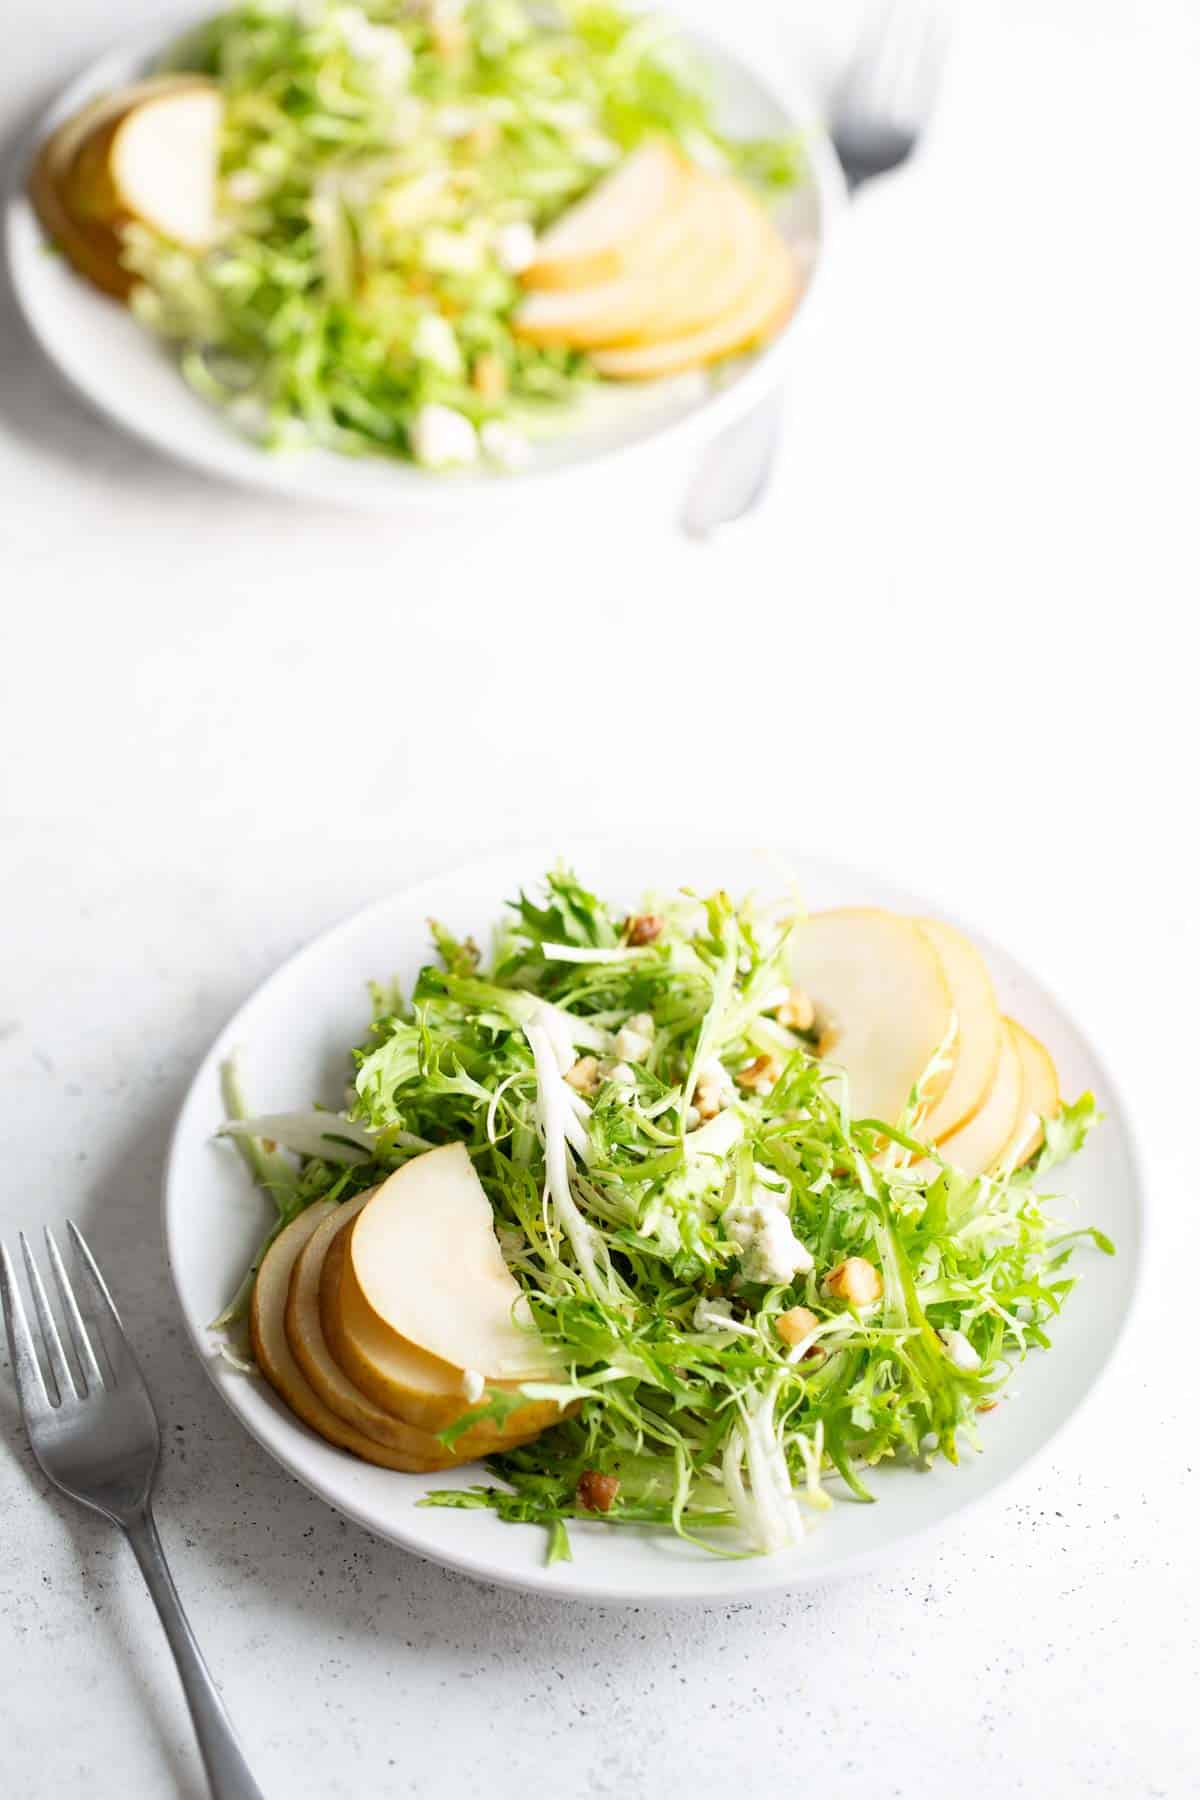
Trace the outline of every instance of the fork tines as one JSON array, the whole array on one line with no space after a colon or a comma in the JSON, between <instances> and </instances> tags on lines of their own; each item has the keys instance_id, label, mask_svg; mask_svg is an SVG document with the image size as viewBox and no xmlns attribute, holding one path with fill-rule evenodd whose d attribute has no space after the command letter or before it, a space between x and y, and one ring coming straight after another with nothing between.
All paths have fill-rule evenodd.
<instances>
[{"instance_id":1,"label":"fork tines","mask_svg":"<svg viewBox=\"0 0 1200 1800\"><path fill-rule=\"evenodd\" d=\"M0 1291L14 1375L21 1404L26 1414L43 1412L83 1398L111 1382L113 1368L98 1330L100 1354L106 1358L104 1370L87 1328L55 1237L48 1226L45 1231L46 1251L75 1360L69 1358L36 1261L24 1233L19 1234L28 1283L40 1337L45 1367L41 1364L18 1284L15 1266L6 1246L0 1243ZM109 1318L120 1334L120 1318L88 1247L73 1222L66 1223L75 1254L77 1281L89 1307L100 1319Z\"/></svg>"}]
</instances>

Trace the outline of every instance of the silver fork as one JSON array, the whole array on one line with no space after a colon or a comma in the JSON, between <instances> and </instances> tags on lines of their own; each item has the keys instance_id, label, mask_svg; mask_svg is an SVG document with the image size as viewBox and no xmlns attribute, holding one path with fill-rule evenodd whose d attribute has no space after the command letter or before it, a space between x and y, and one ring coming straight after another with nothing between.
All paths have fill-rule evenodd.
<instances>
[{"instance_id":1,"label":"silver fork","mask_svg":"<svg viewBox=\"0 0 1200 1800\"><path fill-rule=\"evenodd\" d=\"M80 1292L94 1325L90 1336L54 1236L46 1229L46 1250L75 1359L68 1358L35 1260L23 1233L20 1238L45 1364L43 1373L7 1247L0 1243L0 1292L18 1397L35 1458L48 1479L62 1491L122 1527L134 1551L174 1654L214 1800L264 1800L237 1742L230 1719L188 1623L163 1552L151 1508L151 1496L160 1459L161 1432L152 1401L103 1278L78 1229L68 1221Z\"/></svg>"},{"instance_id":2,"label":"silver fork","mask_svg":"<svg viewBox=\"0 0 1200 1800\"><path fill-rule=\"evenodd\" d=\"M909 159L934 108L945 52L949 25L942 5L923 0L876 0L862 29L854 55L831 103L829 131L851 194L866 181L896 169ZM752 513L767 493L773 470L783 407L781 393L775 390L717 438L707 451L686 495L682 523L687 534L705 540Z\"/></svg>"}]
</instances>

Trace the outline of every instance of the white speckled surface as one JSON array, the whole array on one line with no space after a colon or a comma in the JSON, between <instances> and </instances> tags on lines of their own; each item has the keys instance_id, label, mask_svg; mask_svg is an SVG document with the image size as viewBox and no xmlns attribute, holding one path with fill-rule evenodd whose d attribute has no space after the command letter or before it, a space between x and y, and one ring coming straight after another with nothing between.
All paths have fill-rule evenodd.
<instances>
[{"instance_id":1,"label":"white speckled surface","mask_svg":"<svg viewBox=\"0 0 1200 1800\"><path fill-rule=\"evenodd\" d=\"M497 522L482 532L291 511L201 483L117 441L59 389L0 298L0 919L1 1231L77 1215L112 1277L169 1430L159 1516L179 1584L268 1795L306 1800L384 1796L766 1797L813 1789L841 1800L1188 1796L1200 1791L1193 1375L1196 938L1194 612L1194 323L1200 299L1191 217L1198 37L1190 6L999 0L971 10L939 135L920 174L865 204L827 288L773 501L753 532L702 556L677 540L648 493L640 513ZM182 1344L158 1241L158 1181L168 1127L193 1065L221 1022L283 954L354 905L468 851L626 815L689 838L806 842L814 852L868 861L979 919L1055 985L1121 1073L1147 1155L1157 1218L1146 1315L1100 1395L1013 1493L880 1573L797 1600L687 1614L575 1610L476 1587L377 1545L289 1481L239 1430ZM166 1651L132 1562L107 1527L47 1495L17 1429L6 1370L0 1367L0 1793L15 1800L202 1794L200 1771ZM16 0L17 28L0 74L5 129L90 48L162 6L82 0L51 12ZM795 771L807 738L837 747L835 780ZM767 677L738 661L752 618L770 646ZM669 683L640 660L647 635L671 650ZM615 730L632 680L641 694L637 733ZM1119 119L1126 151L1095 171Z\"/></svg>"}]
</instances>

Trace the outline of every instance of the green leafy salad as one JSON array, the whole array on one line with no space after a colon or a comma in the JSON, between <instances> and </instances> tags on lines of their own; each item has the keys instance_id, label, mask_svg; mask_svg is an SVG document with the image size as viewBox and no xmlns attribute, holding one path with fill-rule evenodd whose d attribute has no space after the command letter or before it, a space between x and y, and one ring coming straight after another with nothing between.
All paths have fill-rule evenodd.
<instances>
[{"instance_id":1,"label":"green leafy salad","mask_svg":"<svg viewBox=\"0 0 1200 1800\"><path fill-rule=\"evenodd\" d=\"M552 1557L569 1555L567 1522L580 1516L663 1527L724 1553L777 1549L797 1538L807 1509L829 1506L831 1488L870 1501L872 1470L889 1459L920 1466L978 1443L978 1422L1070 1293L1069 1259L1081 1238L1112 1253L1100 1232L1063 1230L1046 1211L1043 1178L1079 1147L1097 1115L1087 1093L1045 1122L1045 1143L1020 1172L971 1179L946 1165L910 1131L921 1110L920 1083L899 1126L853 1118L839 1071L816 1057L811 1022L788 1008L791 937L804 918L796 909L709 895L650 896L634 916L612 908L559 868L536 897L521 894L501 922L486 973L475 945L433 926L437 959L422 970L410 996L380 988L345 1115L306 1113L249 1122L231 1089L239 1143L279 1208L276 1232L317 1199L349 1200L433 1145L465 1144L492 1208L498 1245L563 1376L551 1395L576 1410L530 1444L491 1459L486 1483L429 1494L424 1503L483 1509L549 1527ZM443 1438L522 1403L511 1393L489 1391Z\"/></svg>"},{"instance_id":2,"label":"green leafy salad","mask_svg":"<svg viewBox=\"0 0 1200 1800\"><path fill-rule=\"evenodd\" d=\"M663 24L602 0L253 0L215 18L176 50L171 65L212 78L223 101L216 242L192 251L134 223L126 231L125 259L141 280L130 301L137 313L175 346L187 381L263 444L391 455L443 468L477 460L514 468L590 382L588 356L566 346L535 346L516 337L511 322L537 235L641 142L661 137L700 166L726 168L768 191L796 180L801 148L793 141L730 141L719 132L705 75Z\"/></svg>"}]
</instances>

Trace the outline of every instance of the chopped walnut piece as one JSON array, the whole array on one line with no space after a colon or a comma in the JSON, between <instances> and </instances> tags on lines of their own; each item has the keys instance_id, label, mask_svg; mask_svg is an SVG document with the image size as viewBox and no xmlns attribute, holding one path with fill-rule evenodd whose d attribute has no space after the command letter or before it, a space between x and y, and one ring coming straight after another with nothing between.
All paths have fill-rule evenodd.
<instances>
[{"instance_id":1,"label":"chopped walnut piece","mask_svg":"<svg viewBox=\"0 0 1200 1800\"><path fill-rule=\"evenodd\" d=\"M588 1095L594 1093L600 1085L601 1073L599 1061L595 1056L588 1055L578 1059L566 1073L564 1078L568 1085L581 1094Z\"/></svg>"},{"instance_id":2,"label":"chopped walnut piece","mask_svg":"<svg viewBox=\"0 0 1200 1800\"><path fill-rule=\"evenodd\" d=\"M817 1316L805 1307L796 1306L778 1315L774 1322L776 1331L784 1342L793 1347L809 1336L820 1325Z\"/></svg>"},{"instance_id":3,"label":"chopped walnut piece","mask_svg":"<svg viewBox=\"0 0 1200 1800\"><path fill-rule=\"evenodd\" d=\"M652 943L660 936L664 928L665 920L660 914L646 914L629 918L626 922L624 930L625 941L631 946L642 947Z\"/></svg>"},{"instance_id":4,"label":"chopped walnut piece","mask_svg":"<svg viewBox=\"0 0 1200 1800\"><path fill-rule=\"evenodd\" d=\"M431 0L429 24L433 48L437 56L444 61L457 60L469 46L469 34L462 15L461 0Z\"/></svg>"},{"instance_id":5,"label":"chopped walnut piece","mask_svg":"<svg viewBox=\"0 0 1200 1800\"><path fill-rule=\"evenodd\" d=\"M883 1291L882 1277L873 1264L861 1257L853 1256L838 1265L826 1279L825 1288L830 1295L845 1300L853 1306L862 1307L878 1301Z\"/></svg>"},{"instance_id":6,"label":"chopped walnut piece","mask_svg":"<svg viewBox=\"0 0 1200 1800\"><path fill-rule=\"evenodd\" d=\"M770 1093L782 1072L782 1064L771 1054L762 1054L735 1075L736 1083L746 1091L754 1093L762 1097Z\"/></svg>"},{"instance_id":7,"label":"chopped walnut piece","mask_svg":"<svg viewBox=\"0 0 1200 1800\"><path fill-rule=\"evenodd\" d=\"M467 134L466 142L470 150L478 156L484 156L494 151L499 143L501 134L499 124L494 120L489 118L481 121Z\"/></svg>"},{"instance_id":8,"label":"chopped walnut piece","mask_svg":"<svg viewBox=\"0 0 1200 1800\"><path fill-rule=\"evenodd\" d=\"M582 1473L577 1484L576 1498L580 1506L590 1511L604 1513L610 1511L619 1491L620 1483L617 1477L589 1469Z\"/></svg>"},{"instance_id":9,"label":"chopped walnut piece","mask_svg":"<svg viewBox=\"0 0 1200 1800\"><path fill-rule=\"evenodd\" d=\"M504 397L508 386L507 368L502 359L495 352L485 351L474 360L471 377L473 387L485 402L495 402Z\"/></svg>"},{"instance_id":10,"label":"chopped walnut piece","mask_svg":"<svg viewBox=\"0 0 1200 1800\"><path fill-rule=\"evenodd\" d=\"M707 1121L715 1118L722 1109L724 1102L719 1083L702 1081L697 1084L693 1097L692 1108L698 1116L697 1122Z\"/></svg>"},{"instance_id":11,"label":"chopped walnut piece","mask_svg":"<svg viewBox=\"0 0 1200 1800\"><path fill-rule=\"evenodd\" d=\"M777 1009L775 1016L778 1022L787 1028L802 1032L810 1031L815 1023L815 1011L811 1000L805 990L794 985L789 991L787 997Z\"/></svg>"}]
</instances>

